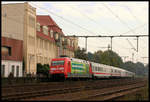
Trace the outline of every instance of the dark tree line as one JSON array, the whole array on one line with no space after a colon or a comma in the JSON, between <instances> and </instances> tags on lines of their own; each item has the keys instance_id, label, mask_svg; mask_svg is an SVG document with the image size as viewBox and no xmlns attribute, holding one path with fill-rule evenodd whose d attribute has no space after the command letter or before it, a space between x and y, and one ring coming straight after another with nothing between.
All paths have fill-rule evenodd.
<instances>
[{"instance_id":1,"label":"dark tree line","mask_svg":"<svg viewBox=\"0 0 150 102\"><path fill-rule=\"evenodd\" d=\"M148 70L149 66L148 63L145 67L144 64L140 62L134 63L130 61L126 62L123 62L122 58L115 52L110 50L108 50L104 51L104 52L100 50L93 53L89 52L87 54L84 48L82 49L78 48L75 52L75 58L83 59L85 60L92 61L98 63L109 65L122 68L123 69L136 73L136 75L141 76L147 76L148 74Z\"/></svg>"}]
</instances>

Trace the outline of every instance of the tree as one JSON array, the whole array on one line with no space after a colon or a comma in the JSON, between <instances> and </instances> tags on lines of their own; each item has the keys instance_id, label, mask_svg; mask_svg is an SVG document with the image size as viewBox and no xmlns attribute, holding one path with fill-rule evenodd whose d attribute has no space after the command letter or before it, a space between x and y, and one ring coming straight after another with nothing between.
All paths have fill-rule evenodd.
<instances>
[{"instance_id":1,"label":"tree","mask_svg":"<svg viewBox=\"0 0 150 102\"><path fill-rule=\"evenodd\" d=\"M43 67L44 71L43 74L47 76L49 76L49 72L50 68L49 64L44 64Z\"/></svg>"},{"instance_id":2,"label":"tree","mask_svg":"<svg viewBox=\"0 0 150 102\"><path fill-rule=\"evenodd\" d=\"M87 56L87 60L90 61L95 61L94 56L95 55L90 52L88 52Z\"/></svg>"},{"instance_id":3,"label":"tree","mask_svg":"<svg viewBox=\"0 0 150 102\"><path fill-rule=\"evenodd\" d=\"M75 52L75 58L86 60L88 59L87 56L86 51L83 47L81 51L80 46Z\"/></svg>"},{"instance_id":4,"label":"tree","mask_svg":"<svg viewBox=\"0 0 150 102\"><path fill-rule=\"evenodd\" d=\"M99 51L95 52L94 55L94 62L99 63L101 63L101 59L102 61L101 56L103 53L100 49Z\"/></svg>"},{"instance_id":5,"label":"tree","mask_svg":"<svg viewBox=\"0 0 150 102\"><path fill-rule=\"evenodd\" d=\"M136 73L136 75L143 76L148 75L148 70L149 66L148 63L145 67L144 64L140 62L134 63L131 61L130 61L123 63L122 59L117 53L110 50L108 50L104 51L104 52L100 50L93 53L89 52L86 55L86 52L84 48L81 50L79 47L75 52L75 58L77 58L90 61L102 64L104 64L117 67L122 68L129 71Z\"/></svg>"},{"instance_id":6,"label":"tree","mask_svg":"<svg viewBox=\"0 0 150 102\"><path fill-rule=\"evenodd\" d=\"M136 73L136 70L135 63L131 62L132 61L128 61L124 63L120 66L124 69L135 73Z\"/></svg>"},{"instance_id":7,"label":"tree","mask_svg":"<svg viewBox=\"0 0 150 102\"><path fill-rule=\"evenodd\" d=\"M144 69L146 69L144 71L144 75L147 76L148 76L149 72L149 64L147 64Z\"/></svg>"},{"instance_id":8,"label":"tree","mask_svg":"<svg viewBox=\"0 0 150 102\"><path fill-rule=\"evenodd\" d=\"M139 62L137 62L136 64L135 62L136 74L140 76L144 76L144 72L145 68L143 63Z\"/></svg>"},{"instance_id":9,"label":"tree","mask_svg":"<svg viewBox=\"0 0 150 102\"><path fill-rule=\"evenodd\" d=\"M148 75L148 67L147 69L148 65L144 67L144 64L140 62L134 63L130 61L127 61L129 62L124 62L126 63L122 64L122 68L129 71L133 72L137 75L140 76L144 76Z\"/></svg>"},{"instance_id":10,"label":"tree","mask_svg":"<svg viewBox=\"0 0 150 102\"><path fill-rule=\"evenodd\" d=\"M120 66L124 63L123 62L120 56L116 53L112 51L108 50L106 51L105 51L101 54L101 58L99 59L101 59L100 63L113 66L118 67L122 67Z\"/></svg>"}]
</instances>

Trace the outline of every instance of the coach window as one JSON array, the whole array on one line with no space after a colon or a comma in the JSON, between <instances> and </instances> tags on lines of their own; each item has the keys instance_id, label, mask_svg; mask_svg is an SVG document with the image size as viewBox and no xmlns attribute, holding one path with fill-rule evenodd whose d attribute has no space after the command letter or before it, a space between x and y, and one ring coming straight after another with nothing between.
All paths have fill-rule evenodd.
<instances>
[{"instance_id":1,"label":"coach window","mask_svg":"<svg viewBox=\"0 0 150 102\"><path fill-rule=\"evenodd\" d=\"M100 71L100 67L96 67L98 68L98 71Z\"/></svg>"},{"instance_id":2,"label":"coach window","mask_svg":"<svg viewBox=\"0 0 150 102\"><path fill-rule=\"evenodd\" d=\"M93 65L92 67L93 72L94 70Z\"/></svg>"},{"instance_id":3,"label":"coach window","mask_svg":"<svg viewBox=\"0 0 150 102\"><path fill-rule=\"evenodd\" d=\"M99 71L101 71L101 67L99 67Z\"/></svg>"},{"instance_id":4,"label":"coach window","mask_svg":"<svg viewBox=\"0 0 150 102\"><path fill-rule=\"evenodd\" d=\"M95 67L95 71L97 71L96 65Z\"/></svg>"},{"instance_id":5,"label":"coach window","mask_svg":"<svg viewBox=\"0 0 150 102\"><path fill-rule=\"evenodd\" d=\"M99 67L97 67L98 72L99 71Z\"/></svg>"},{"instance_id":6,"label":"coach window","mask_svg":"<svg viewBox=\"0 0 150 102\"><path fill-rule=\"evenodd\" d=\"M103 71L103 67L101 67L101 71Z\"/></svg>"}]
</instances>

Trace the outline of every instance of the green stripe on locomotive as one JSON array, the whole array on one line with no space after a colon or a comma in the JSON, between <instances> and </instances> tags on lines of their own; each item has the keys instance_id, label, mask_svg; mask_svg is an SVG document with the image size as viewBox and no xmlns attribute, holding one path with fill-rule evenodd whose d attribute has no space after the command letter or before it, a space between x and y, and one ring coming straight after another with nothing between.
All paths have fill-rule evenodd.
<instances>
[{"instance_id":1,"label":"green stripe on locomotive","mask_svg":"<svg viewBox=\"0 0 150 102\"><path fill-rule=\"evenodd\" d=\"M85 73L83 74L88 73L89 73L89 65L84 63L77 62L71 61L71 73Z\"/></svg>"}]
</instances>

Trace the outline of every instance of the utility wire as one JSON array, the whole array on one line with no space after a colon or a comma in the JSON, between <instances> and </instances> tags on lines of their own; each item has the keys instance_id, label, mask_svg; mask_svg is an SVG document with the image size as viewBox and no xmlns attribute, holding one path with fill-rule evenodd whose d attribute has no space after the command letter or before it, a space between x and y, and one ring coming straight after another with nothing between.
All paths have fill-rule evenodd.
<instances>
[{"instance_id":1,"label":"utility wire","mask_svg":"<svg viewBox=\"0 0 150 102\"><path fill-rule=\"evenodd\" d=\"M118 15L117 15L108 7L107 6L107 5L103 4L105 3L102 3L104 7L108 9L120 22L126 26L127 26L128 29L131 30L132 33L134 34L135 33L134 30L131 29L125 22L120 19ZM135 48L134 47L134 49L135 49Z\"/></svg>"},{"instance_id":2,"label":"utility wire","mask_svg":"<svg viewBox=\"0 0 150 102\"><path fill-rule=\"evenodd\" d=\"M99 26L103 28L100 24L97 23L99 22L97 22L93 19L84 13L76 9L72 6L70 6L70 8L79 12L80 14L81 15L87 18L94 23ZM110 33L110 28L109 31ZM98 28L99 28L99 27L98 26ZM108 29L108 28L107 27L107 29ZM101 33L101 32L100 31L100 33Z\"/></svg>"},{"instance_id":3,"label":"utility wire","mask_svg":"<svg viewBox=\"0 0 150 102\"><path fill-rule=\"evenodd\" d=\"M12 19L11 17L7 17L10 19L19 23L21 22L16 20L17 19ZM4 17L4 15L1 16ZM144 26L143 24L142 26ZM23 21L23 23L24 23L24 22ZM26 24L26 23L25 22L25 24ZM28 24L27 23L27 25L28 25ZM131 31L131 30L130 29L130 31ZM116 42L116 44L117 44L117 43Z\"/></svg>"},{"instance_id":4,"label":"utility wire","mask_svg":"<svg viewBox=\"0 0 150 102\"><path fill-rule=\"evenodd\" d=\"M132 47L132 49L133 47L136 52L136 50L134 46L133 46L131 42L127 39L126 39Z\"/></svg>"},{"instance_id":5,"label":"utility wire","mask_svg":"<svg viewBox=\"0 0 150 102\"><path fill-rule=\"evenodd\" d=\"M51 10L48 10L44 8L38 6L38 5L31 3L32 5L36 6L45 11L53 15L58 17L71 24L75 25L81 29L82 29L90 33L96 34L94 32L87 30L89 29L84 28L81 26L63 17L62 17L55 13L50 11Z\"/></svg>"},{"instance_id":6,"label":"utility wire","mask_svg":"<svg viewBox=\"0 0 150 102\"><path fill-rule=\"evenodd\" d=\"M135 28L121 34L126 34L130 32L132 32L132 30L137 30L138 28L138 30L143 27L147 25L145 24L147 23L143 24L139 26L135 27Z\"/></svg>"},{"instance_id":7,"label":"utility wire","mask_svg":"<svg viewBox=\"0 0 150 102\"><path fill-rule=\"evenodd\" d=\"M14 21L19 24L21 23L25 24L30 25L28 24L27 23L23 21L23 22L17 20L11 17L9 17L6 15L2 15L2 17L4 17L5 19L5 17L13 21ZM118 43L115 44L118 45ZM121 46L123 47L122 44ZM125 46L124 48L126 49ZM9 33L10 33L10 32L9 31ZM89 44L89 43L88 42L88 44Z\"/></svg>"},{"instance_id":8,"label":"utility wire","mask_svg":"<svg viewBox=\"0 0 150 102\"><path fill-rule=\"evenodd\" d=\"M125 6L128 10L128 11L137 22L141 23L139 20L133 13L127 5Z\"/></svg>"},{"instance_id":9,"label":"utility wire","mask_svg":"<svg viewBox=\"0 0 150 102\"><path fill-rule=\"evenodd\" d=\"M118 20L130 30L132 30L130 31L134 34L135 33L125 22L121 20L119 16L114 13L106 4L102 3L104 7L108 9Z\"/></svg>"}]
</instances>

